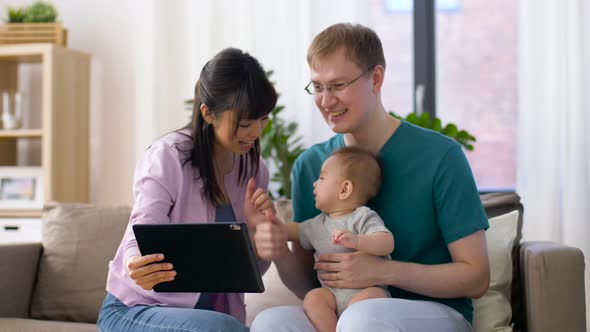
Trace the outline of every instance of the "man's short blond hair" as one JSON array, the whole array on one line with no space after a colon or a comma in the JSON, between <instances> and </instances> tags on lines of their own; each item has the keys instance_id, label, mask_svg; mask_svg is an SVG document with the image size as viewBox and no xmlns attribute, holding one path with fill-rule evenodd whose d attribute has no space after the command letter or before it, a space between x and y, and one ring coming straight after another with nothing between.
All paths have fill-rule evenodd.
<instances>
[{"instance_id":1,"label":"man's short blond hair","mask_svg":"<svg viewBox=\"0 0 590 332\"><path fill-rule=\"evenodd\" d=\"M365 200L364 204L377 195L381 186L383 175L382 161L378 156L363 148L351 146L340 148L331 154L338 159L338 163L345 179L352 182L354 190L359 190L362 196Z\"/></svg>"},{"instance_id":2,"label":"man's short blond hair","mask_svg":"<svg viewBox=\"0 0 590 332\"><path fill-rule=\"evenodd\" d=\"M310 67L323 58L334 53L341 48L345 49L347 58L356 64L363 70L368 70L371 66L380 65L386 67L385 59L381 42L377 34L371 29L360 24L344 23L337 23L327 28L318 34L313 40L308 49L307 56L307 60Z\"/></svg>"}]
</instances>

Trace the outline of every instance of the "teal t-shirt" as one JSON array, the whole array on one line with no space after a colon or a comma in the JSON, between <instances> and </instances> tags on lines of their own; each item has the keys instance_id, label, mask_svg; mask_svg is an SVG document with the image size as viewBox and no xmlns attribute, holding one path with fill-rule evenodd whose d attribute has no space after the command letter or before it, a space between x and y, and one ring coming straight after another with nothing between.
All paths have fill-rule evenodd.
<instances>
[{"instance_id":1,"label":"teal t-shirt","mask_svg":"<svg viewBox=\"0 0 590 332\"><path fill-rule=\"evenodd\" d=\"M399 127L384 145L380 152L384 168L384 176L380 192L366 205L378 213L395 237L395 249L391 255L393 260L423 264L437 264L448 263L452 261L447 245L476 231L489 228L488 223L470 167L460 145L450 138L429 130L402 121ZM321 212L315 208L313 192L313 182L318 178L321 166L333 151L344 146L343 135L337 134L327 141L313 146L301 154L294 164L292 195L295 221L301 222L315 216ZM471 323L473 309L471 299L466 298L441 299L428 297L393 287L388 287L393 298L436 301L448 305L462 314Z\"/></svg>"}]
</instances>

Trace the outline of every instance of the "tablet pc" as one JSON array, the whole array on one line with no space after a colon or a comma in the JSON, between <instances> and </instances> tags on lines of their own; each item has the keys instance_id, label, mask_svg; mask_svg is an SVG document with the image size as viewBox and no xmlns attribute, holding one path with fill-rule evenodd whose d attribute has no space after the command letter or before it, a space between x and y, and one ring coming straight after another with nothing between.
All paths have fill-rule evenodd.
<instances>
[{"instance_id":1,"label":"tablet pc","mask_svg":"<svg viewBox=\"0 0 590 332\"><path fill-rule=\"evenodd\" d=\"M153 288L157 292L221 292L244 293L259 293L265 290L247 228L244 224L215 222L210 224L137 224L132 226L141 254L145 255L157 253L164 253L164 260L159 262L168 262L173 264L174 269L177 273L173 281L158 284Z\"/></svg>"}]
</instances>

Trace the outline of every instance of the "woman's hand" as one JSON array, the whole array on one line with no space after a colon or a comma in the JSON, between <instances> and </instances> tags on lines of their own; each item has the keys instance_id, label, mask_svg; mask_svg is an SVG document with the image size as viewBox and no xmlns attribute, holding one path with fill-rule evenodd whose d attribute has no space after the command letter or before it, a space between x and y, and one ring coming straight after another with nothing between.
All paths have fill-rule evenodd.
<instances>
[{"instance_id":1,"label":"woman's hand","mask_svg":"<svg viewBox=\"0 0 590 332\"><path fill-rule=\"evenodd\" d=\"M261 259L269 261L279 259L289 252L287 244L288 234L286 225L273 214L266 210L265 215L265 221L256 225L256 231L254 235L254 239L255 245L258 255Z\"/></svg>"},{"instance_id":2,"label":"woman's hand","mask_svg":"<svg viewBox=\"0 0 590 332\"><path fill-rule=\"evenodd\" d=\"M380 285L379 278L383 272L381 272L388 260L377 256L358 251L351 253L343 253L323 254L318 257L319 261L313 266L317 270L324 270L324 273L319 273L318 277L324 282L325 286L337 288L363 288Z\"/></svg>"},{"instance_id":3,"label":"woman's hand","mask_svg":"<svg viewBox=\"0 0 590 332\"><path fill-rule=\"evenodd\" d=\"M248 181L244 205L244 214L247 221L247 225L251 232L255 231L258 224L267 221L265 214L266 210L273 215L277 214L272 201L265 190L261 188L256 188L256 181L252 178Z\"/></svg>"},{"instance_id":4,"label":"woman's hand","mask_svg":"<svg viewBox=\"0 0 590 332\"><path fill-rule=\"evenodd\" d=\"M160 261L164 259L163 254L152 254L143 256L136 255L130 256L127 260L125 265L127 272L131 279L135 281L135 283L145 290L151 290L157 284L174 280L176 274L171 263L160 263L150 264L152 263Z\"/></svg>"}]
</instances>

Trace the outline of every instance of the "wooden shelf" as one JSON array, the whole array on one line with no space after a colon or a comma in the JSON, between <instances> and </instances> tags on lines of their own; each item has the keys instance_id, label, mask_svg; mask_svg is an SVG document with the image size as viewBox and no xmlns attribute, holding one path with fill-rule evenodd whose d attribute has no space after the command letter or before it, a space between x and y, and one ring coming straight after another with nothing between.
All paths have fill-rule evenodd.
<instances>
[{"instance_id":1,"label":"wooden shelf","mask_svg":"<svg viewBox=\"0 0 590 332\"><path fill-rule=\"evenodd\" d=\"M67 36L67 30L59 23L8 23L6 24L0 25L0 44L10 44L45 43L54 43L62 46L66 46Z\"/></svg>"},{"instance_id":2,"label":"wooden shelf","mask_svg":"<svg viewBox=\"0 0 590 332\"><path fill-rule=\"evenodd\" d=\"M32 159L31 164L39 165L41 172L43 200L62 202L89 202L89 119L88 115L89 105L90 58L88 54L54 44L39 43L30 44L0 45L0 90L20 91L19 81L24 82L30 75L19 69L24 64L36 63L41 75L37 79L40 84L40 96L34 96L40 101L40 107L30 108L29 118L40 119L39 124L40 128L27 128L12 130L0 130L0 166L17 167L30 161L20 162L24 159ZM40 217L42 213L41 209L33 210L20 210L10 204L7 209L0 210L0 217Z\"/></svg>"},{"instance_id":3,"label":"wooden shelf","mask_svg":"<svg viewBox=\"0 0 590 332\"><path fill-rule=\"evenodd\" d=\"M40 218L42 215L42 210L0 210L0 217L14 217L33 218Z\"/></svg>"},{"instance_id":4,"label":"wooden shelf","mask_svg":"<svg viewBox=\"0 0 590 332\"><path fill-rule=\"evenodd\" d=\"M48 54L52 51L53 45L48 43L40 43L38 44L31 44L9 45L2 45L0 49L0 55L2 61L6 61L20 63L42 63L44 54Z\"/></svg>"},{"instance_id":5,"label":"wooden shelf","mask_svg":"<svg viewBox=\"0 0 590 332\"><path fill-rule=\"evenodd\" d=\"M0 138L2 137L15 138L41 138L43 135L43 130L41 129L17 129L15 130L0 130Z\"/></svg>"}]
</instances>

